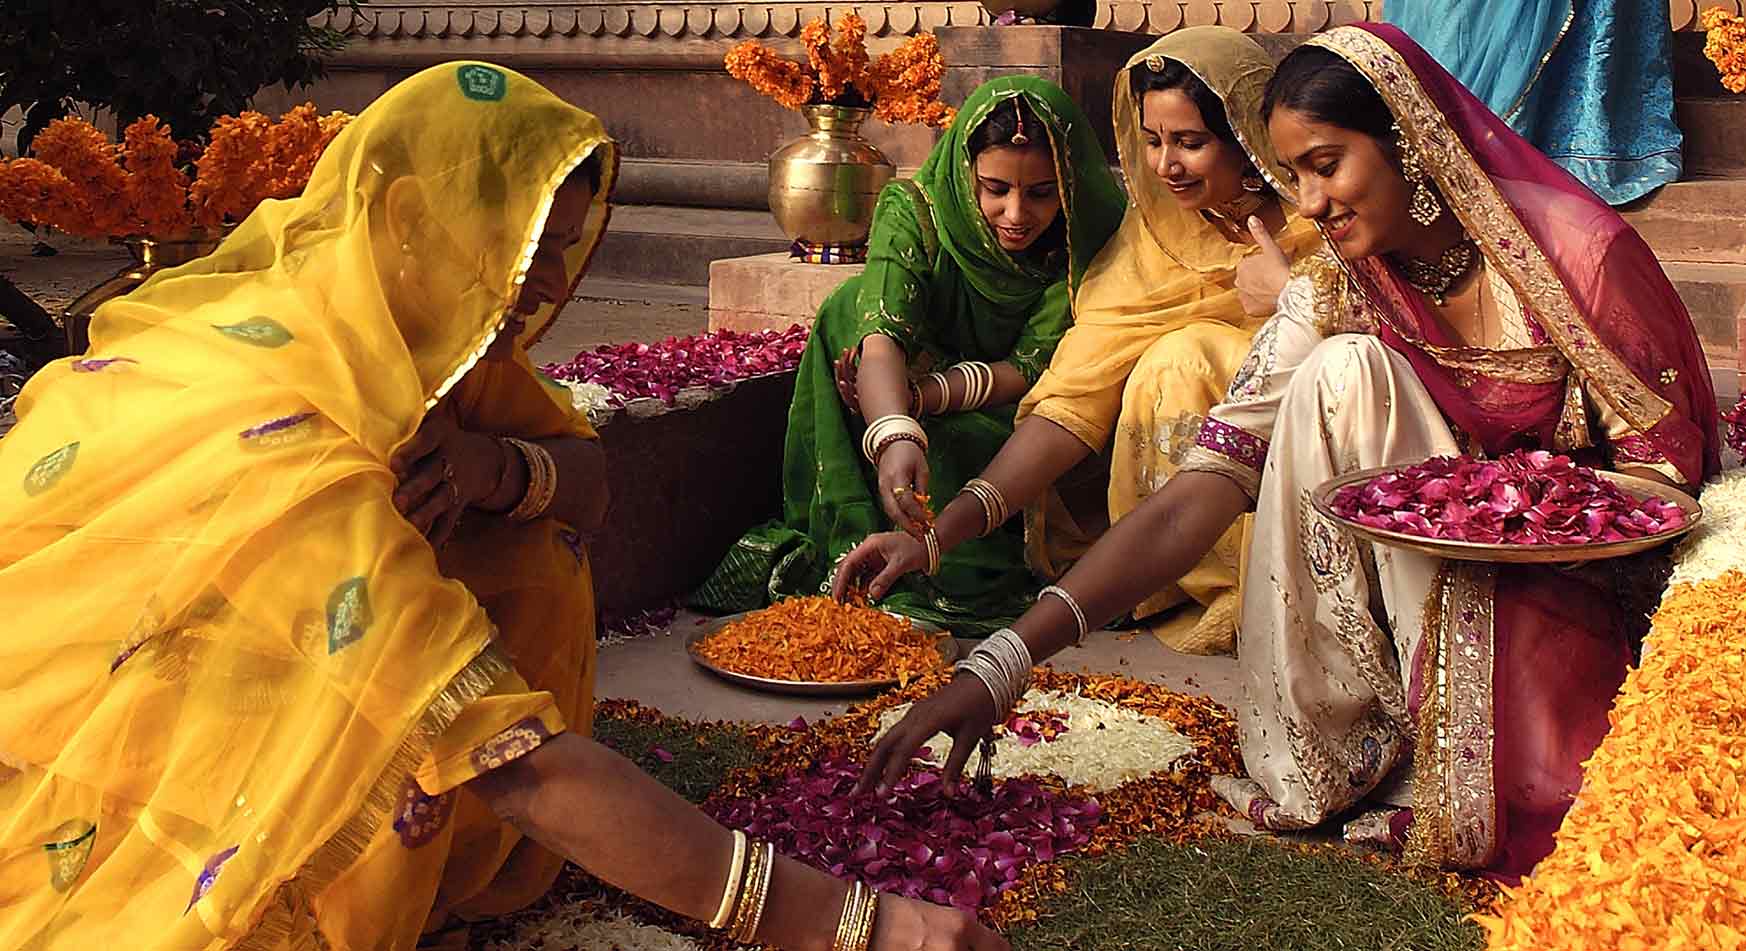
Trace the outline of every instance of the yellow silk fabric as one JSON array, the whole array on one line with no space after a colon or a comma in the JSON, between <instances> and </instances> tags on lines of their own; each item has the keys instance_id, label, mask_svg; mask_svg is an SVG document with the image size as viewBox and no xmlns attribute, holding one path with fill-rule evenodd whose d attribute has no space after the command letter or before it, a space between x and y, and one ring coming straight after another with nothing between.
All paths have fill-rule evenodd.
<instances>
[{"instance_id":1,"label":"yellow silk fabric","mask_svg":"<svg viewBox=\"0 0 1746 951\"><path fill-rule=\"evenodd\" d=\"M1043 376L1021 403L1019 418L1034 414L1061 425L1097 453L1113 445L1107 517L1113 523L1164 485L1202 416L1220 400L1262 320L1245 315L1234 286L1235 268L1255 247L1234 243L1200 213L1184 209L1146 162L1140 108L1129 85L1129 70L1158 58L1182 62L1223 102L1229 123L1254 164L1281 194L1282 170L1267 137L1259 106L1273 63L1254 40L1226 27L1198 27L1175 32L1134 55L1115 79L1112 109L1119 152L1131 203L1120 228L1091 265L1075 305L1074 321ZM1144 617L1192 598L1208 612L1155 630L1169 646L1200 653L1228 650L1233 642L1241 530L1240 524L1180 583L1147 600L1136 613ZM1029 514L1027 557L1044 576L1059 576L1092 540L1055 495ZM1294 260L1321 245L1314 227L1287 208L1287 224L1274 238Z\"/></svg>"},{"instance_id":2,"label":"yellow silk fabric","mask_svg":"<svg viewBox=\"0 0 1746 951\"><path fill-rule=\"evenodd\" d=\"M521 556L494 558L487 526L456 540L443 558L393 509L388 458L415 432L427 410L452 390L463 417L530 438L588 432L566 403L544 392L525 362L478 364L524 278L558 184L590 153L602 156L603 178L585 239L566 256L577 280L604 226L615 160L600 123L521 75L481 63L446 63L401 82L355 119L325 152L301 198L263 204L209 257L160 274L96 314L89 353L45 368L19 399L19 424L0 444L0 598L11 614L0 660L0 948L246 948L283 946L310 933L321 896L394 824L410 775L437 775L454 726L482 735L532 711L559 726L554 709L586 702L586 689L559 681L540 695L509 664L515 644L497 645L489 596L469 587L543 561L551 573L561 525L533 522ZM556 315L551 306L528 322L531 339ZM570 553L570 571L586 591L586 560Z\"/></svg>"}]
</instances>

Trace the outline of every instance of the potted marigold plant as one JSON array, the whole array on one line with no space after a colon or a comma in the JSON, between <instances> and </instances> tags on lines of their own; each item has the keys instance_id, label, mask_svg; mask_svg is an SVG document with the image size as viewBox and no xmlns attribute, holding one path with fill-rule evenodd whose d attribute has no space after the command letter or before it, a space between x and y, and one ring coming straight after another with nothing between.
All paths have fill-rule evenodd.
<instances>
[{"instance_id":1,"label":"potted marigold plant","mask_svg":"<svg viewBox=\"0 0 1746 951\"><path fill-rule=\"evenodd\" d=\"M724 59L728 73L784 106L804 113L810 127L807 134L780 148L770 159L769 204L781 228L795 242L794 255L817 263L851 263L863 260L877 192L896 174L893 164L860 134L860 126L871 114L887 122L945 126L955 111L938 100L944 68L935 36L922 33L875 60L871 58L865 44L866 22L857 14L842 17L834 33L826 19L812 20L799 36L807 55L804 63L787 60L753 40L735 46Z\"/></svg>"},{"instance_id":2,"label":"potted marigold plant","mask_svg":"<svg viewBox=\"0 0 1746 951\"><path fill-rule=\"evenodd\" d=\"M211 253L226 230L242 220L264 199L293 197L303 190L317 159L350 117L342 113L319 115L311 103L288 110L277 122L255 111L217 119L206 146L190 159L195 147L175 140L168 127L149 114L127 125L118 144L82 118L53 120L33 141L33 156L0 163L0 218L55 228L75 236L112 239L128 246L135 263L74 301L63 316L71 354L87 349L89 318L99 304L134 289L155 272Z\"/></svg>"}]
</instances>

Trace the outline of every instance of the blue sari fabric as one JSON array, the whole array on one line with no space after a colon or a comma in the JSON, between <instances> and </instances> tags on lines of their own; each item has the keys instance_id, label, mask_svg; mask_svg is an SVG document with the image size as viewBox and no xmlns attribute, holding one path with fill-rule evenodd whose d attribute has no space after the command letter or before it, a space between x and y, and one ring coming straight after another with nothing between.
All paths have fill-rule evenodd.
<instances>
[{"instance_id":1,"label":"blue sari fabric","mask_svg":"<svg viewBox=\"0 0 1746 951\"><path fill-rule=\"evenodd\" d=\"M1404 30L1513 128L1611 205L1625 204L1680 176L1682 135L1674 122L1669 10L1665 0L1387 0L1383 18Z\"/></svg>"}]
</instances>

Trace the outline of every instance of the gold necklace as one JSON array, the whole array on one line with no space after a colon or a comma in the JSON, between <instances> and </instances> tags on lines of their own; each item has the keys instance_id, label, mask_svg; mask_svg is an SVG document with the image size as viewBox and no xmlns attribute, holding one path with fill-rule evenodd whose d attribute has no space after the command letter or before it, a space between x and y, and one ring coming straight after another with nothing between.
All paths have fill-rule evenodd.
<instances>
[{"instance_id":1,"label":"gold necklace","mask_svg":"<svg viewBox=\"0 0 1746 951\"><path fill-rule=\"evenodd\" d=\"M1204 210L1208 216L1238 225L1246 225L1247 218L1259 211L1265 203L1265 198L1256 193L1245 192L1236 198Z\"/></svg>"},{"instance_id":2,"label":"gold necklace","mask_svg":"<svg viewBox=\"0 0 1746 951\"><path fill-rule=\"evenodd\" d=\"M1470 273L1481 259L1476 244L1469 238L1465 237L1444 251L1435 263L1403 255L1393 256L1408 283L1441 307L1446 305L1448 291Z\"/></svg>"}]
</instances>

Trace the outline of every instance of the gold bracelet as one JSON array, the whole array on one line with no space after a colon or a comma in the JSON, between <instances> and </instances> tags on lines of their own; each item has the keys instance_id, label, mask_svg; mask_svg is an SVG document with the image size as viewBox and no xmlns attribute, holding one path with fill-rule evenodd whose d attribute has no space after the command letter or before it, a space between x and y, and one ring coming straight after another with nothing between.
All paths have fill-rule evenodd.
<instances>
[{"instance_id":1,"label":"gold bracelet","mask_svg":"<svg viewBox=\"0 0 1746 951\"><path fill-rule=\"evenodd\" d=\"M875 923L880 893L868 887L864 905L864 909L860 926L857 931L855 942L848 951L868 951Z\"/></svg>"},{"instance_id":2,"label":"gold bracelet","mask_svg":"<svg viewBox=\"0 0 1746 951\"><path fill-rule=\"evenodd\" d=\"M936 530L932 525L926 529L923 540L927 551L928 562L927 575L932 576L938 575L941 565L942 553Z\"/></svg>"},{"instance_id":3,"label":"gold bracelet","mask_svg":"<svg viewBox=\"0 0 1746 951\"><path fill-rule=\"evenodd\" d=\"M832 946L832 951L852 951L860 922L861 908L865 887L859 880L851 884L844 898L843 906Z\"/></svg>"},{"instance_id":4,"label":"gold bracelet","mask_svg":"<svg viewBox=\"0 0 1746 951\"><path fill-rule=\"evenodd\" d=\"M720 929L729 923L733 911L741 892L746 853L749 839L743 831L733 830L733 844L734 848L722 897L715 916L709 921L709 926L714 929Z\"/></svg>"},{"instance_id":5,"label":"gold bracelet","mask_svg":"<svg viewBox=\"0 0 1746 951\"><path fill-rule=\"evenodd\" d=\"M732 936L740 943L749 943L753 941L758 930L768 897L770 883L775 862L773 844L761 843L754 847L752 854L755 860L755 868L749 870L747 881L752 886L750 890L742 893L741 914L737 916L736 928Z\"/></svg>"},{"instance_id":6,"label":"gold bracelet","mask_svg":"<svg viewBox=\"0 0 1746 951\"><path fill-rule=\"evenodd\" d=\"M749 845L741 891L736 902L728 935L736 941L740 941L754 901L759 869L763 858L762 843L753 840Z\"/></svg>"},{"instance_id":7,"label":"gold bracelet","mask_svg":"<svg viewBox=\"0 0 1746 951\"><path fill-rule=\"evenodd\" d=\"M530 521L545 513L555 496L557 471L555 461L549 451L535 443L513 437L501 437L520 453L528 470L528 484L521 500L506 516L514 521Z\"/></svg>"}]
</instances>

